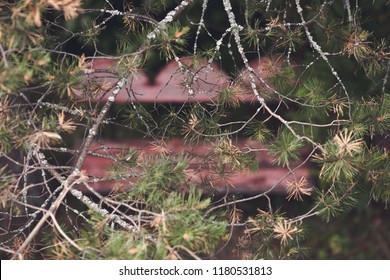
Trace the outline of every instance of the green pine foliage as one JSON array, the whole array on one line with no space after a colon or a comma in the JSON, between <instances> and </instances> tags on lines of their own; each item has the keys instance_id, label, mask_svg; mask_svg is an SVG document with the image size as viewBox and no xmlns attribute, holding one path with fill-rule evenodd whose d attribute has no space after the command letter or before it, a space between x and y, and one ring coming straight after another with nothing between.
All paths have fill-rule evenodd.
<instances>
[{"instance_id":1,"label":"green pine foliage","mask_svg":"<svg viewBox=\"0 0 390 280\"><path fill-rule=\"evenodd\" d=\"M275 162L279 165L285 166L289 166L290 160L297 160L299 157L299 152L301 147L303 146L302 142L297 139L291 132L286 129L279 129L276 137L274 141L271 146L270 151L275 158L274 162Z\"/></svg>"},{"instance_id":2,"label":"green pine foliage","mask_svg":"<svg viewBox=\"0 0 390 280\"><path fill-rule=\"evenodd\" d=\"M389 133L390 129L389 34L375 7L388 5L388 1L378 1L374 4L333 1L242 1L109 1L21 1L1 1L0 11L0 215L7 218L0 221L0 254L2 258L95 259L199 259L222 258L224 253L243 259L297 259L311 257L305 243L310 237L306 221L319 216L327 222L374 201L386 207L390 199ZM165 87L158 95L166 94L172 84L188 97L188 102L142 103L136 98L146 92L136 92L137 75L148 75L149 88ZM165 85L158 84L157 76L164 65L175 62L178 68ZM235 183L239 173L254 184L268 184L260 189L247 190ZM258 210L242 214L240 209L250 209L253 200ZM263 180L251 179L255 172L265 172ZM126 99L120 104L114 100L118 93ZM290 212L291 199L299 206ZM93 167L100 167L102 175L93 173ZM219 67L218 80L210 79L216 72ZM101 160L110 164L99 166Z\"/></svg>"}]
</instances>

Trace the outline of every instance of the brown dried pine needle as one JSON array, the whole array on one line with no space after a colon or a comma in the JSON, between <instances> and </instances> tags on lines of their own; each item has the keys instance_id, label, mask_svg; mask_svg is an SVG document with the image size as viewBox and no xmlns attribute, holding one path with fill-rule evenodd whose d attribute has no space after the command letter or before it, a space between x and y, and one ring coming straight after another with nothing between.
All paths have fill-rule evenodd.
<instances>
[{"instance_id":1,"label":"brown dried pine needle","mask_svg":"<svg viewBox=\"0 0 390 280\"><path fill-rule=\"evenodd\" d=\"M287 199L288 201L292 198L296 200L303 200L302 195L306 195L309 196L312 194L313 188L309 186L307 178L303 176L299 179L301 180L288 181L287 184L286 190L288 194Z\"/></svg>"}]
</instances>

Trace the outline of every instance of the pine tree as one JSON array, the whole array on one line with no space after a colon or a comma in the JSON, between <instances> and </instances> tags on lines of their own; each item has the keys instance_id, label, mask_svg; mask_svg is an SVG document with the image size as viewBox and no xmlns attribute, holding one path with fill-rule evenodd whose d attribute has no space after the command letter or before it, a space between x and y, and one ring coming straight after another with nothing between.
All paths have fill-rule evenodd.
<instances>
[{"instance_id":1,"label":"pine tree","mask_svg":"<svg viewBox=\"0 0 390 280\"><path fill-rule=\"evenodd\" d=\"M388 149L390 118L389 69L390 65L389 36L385 19L390 1L361 1L197 0L117 1L7 0L0 4L0 184L1 197L0 248L4 258L22 259L35 258L66 259L193 259L212 258L230 239L236 228L243 228L232 251L240 259L282 259L307 257L308 251L301 243L307 236L305 222L318 215L327 221L358 206L360 194L368 193L371 199L387 205L390 199L390 163ZM249 197L226 194L221 201L213 198L221 188L234 189L229 179L239 172L252 172L259 166L258 151L272 156L274 166L284 168L285 174L268 189ZM179 80L187 100L183 104L155 102L151 104L140 102L142 95L134 86L138 78L146 74L153 81L162 65L175 61L177 68L165 88ZM287 179L286 200L311 201L311 209L294 215L283 212L281 205L270 198L272 191ZM83 168L88 157L110 160L110 170L100 176L90 174ZM139 148L112 145L105 139L114 135L119 139L143 138L153 156ZM185 149L179 153L172 152L167 142L180 137L187 148L203 142L209 145L206 153L198 154ZM266 202L258 208L257 214L247 218L236 205L264 197ZM110 192L103 194L92 187L98 183L116 185ZM297 175L301 166L312 170L312 179ZM254 140L255 145L240 146L238 139L244 136ZM99 67L98 60L110 61L109 66ZM218 77L216 66L228 74ZM376 18L378 11L385 11L385 16ZM203 80L209 75L214 80Z\"/></svg>"}]
</instances>

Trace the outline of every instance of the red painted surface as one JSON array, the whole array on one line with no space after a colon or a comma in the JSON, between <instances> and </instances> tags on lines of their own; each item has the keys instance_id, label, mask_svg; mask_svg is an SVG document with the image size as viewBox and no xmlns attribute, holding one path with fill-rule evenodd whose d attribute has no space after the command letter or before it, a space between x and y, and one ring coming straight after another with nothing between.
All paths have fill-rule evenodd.
<instances>
[{"instance_id":1,"label":"red painted surface","mask_svg":"<svg viewBox=\"0 0 390 280\"><path fill-rule=\"evenodd\" d=\"M288 169L273 165L274 158L268 155L264 152L256 152L256 157L259 163L258 171L252 171L238 172L222 179L206 166L203 161L205 155L211 152L212 145L204 143L192 146L183 144L180 139L174 139L166 142L166 147L169 151L169 155L190 154L193 158L187 172L187 180L194 183L202 183L207 176L211 179L214 189L219 192L244 193L256 193L273 188L273 192L283 192L288 180L292 181L295 177L299 179L303 176L310 177L309 171L305 166L294 170L294 174L289 174ZM106 193L116 187L121 187L130 188L132 183L136 183L137 179L133 179L114 181L116 180L94 183L92 178L100 178L110 176L110 169L112 168L113 160L108 158L110 155L114 155L130 148L136 148L144 157L152 157L158 154L153 148L149 141L144 139L123 142L105 141L103 146L111 148L108 150L104 150L101 145L95 144L90 149L102 156L87 156L82 169L91 177L90 184L96 190L100 192ZM234 144L241 149L245 149L245 147L260 148L257 142L246 139L242 139ZM138 169L129 169L129 174L142 171ZM86 187L81 189L87 191ZM290 167L294 169L294 165Z\"/></svg>"},{"instance_id":2,"label":"red painted surface","mask_svg":"<svg viewBox=\"0 0 390 280\"><path fill-rule=\"evenodd\" d=\"M209 65L205 62L192 65L190 59L182 59L181 61L189 70L191 74L180 68L176 61L171 61L162 68L152 84L148 78L143 72L138 72L129 78L127 88L123 88L119 93L116 99L116 102L124 103L130 100L145 103L151 103L155 102L160 103L182 103L195 101L200 102L213 102L221 91L227 89L232 83L226 74L217 64L213 63ZM92 65L96 72L90 75L98 80L99 82L113 87L118 80L114 76L104 72L103 70L113 70L117 61L109 59L94 59ZM260 92L269 91L261 79L269 84L268 78L268 74L272 64L270 60L264 59L265 66L257 60L250 63L250 65L258 75L253 78ZM237 91L238 98L244 102L250 102L256 99L251 92L248 71L243 70L238 79L241 89ZM191 95L189 91L184 85L189 83L192 83L193 94ZM106 101L110 92L103 94L101 101Z\"/></svg>"},{"instance_id":3,"label":"red painted surface","mask_svg":"<svg viewBox=\"0 0 390 280\"><path fill-rule=\"evenodd\" d=\"M172 61L162 69L152 85L147 76L141 72L137 73L129 78L127 88L120 91L115 102L125 103L131 101L143 103L161 102L182 103L195 101L200 102L211 102L217 98L218 93L231 85L227 75L214 63L208 67L206 61L189 69L196 75L184 75L177 62ZM182 153L188 153L196 156L189 169L187 175L189 181L201 183L206 176L210 179L215 189L222 192L258 193L272 188L273 192L284 191L288 180L299 179L303 176L310 177L309 170L306 166L294 170L294 174L289 174L288 169L272 165L274 158L263 152L257 152L256 156L260 163L256 172L245 171L233 174L226 179L222 179L212 172L202 160L206 154L210 152L211 144L202 143L192 146L183 144L180 139L173 139L166 143L166 147L172 156ZM142 152L144 156L151 156L158 153L153 149L149 141L144 139L120 141L113 139L105 139L104 146L120 148L104 151L97 143L90 149L97 152L103 157L88 156L82 168L91 178L100 178L109 176L113 163L113 159L107 158L121 150L132 147ZM273 92L264 85L261 79L269 85L268 76L279 64L271 60L264 58L259 65L259 60L253 61L249 64L257 74L255 78L256 84L260 93ZM110 84L112 88L117 81L114 75L109 73L116 65L116 61L108 59L93 59L92 64L95 72L90 74L103 84ZM96 191L106 193L119 186L129 188L138 179L128 179L124 180L115 180L100 182L89 182ZM238 81L241 85L240 100L244 102L252 102L255 98L251 93L248 70L244 70L239 76ZM246 139L240 139L235 145L242 149L246 146L253 148L261 148L257 142ZM184 77L195 79L192 84L194 94L190 95L184 84ZM106 101L112 89L103 95L102 91L96 101ZM187 59L180 60L187 66L191 66L191 61ZM129 174L140 170L131 169ZM84 187L80 187L84 191L89 191Z\"/></svg>"}]
</instances>

